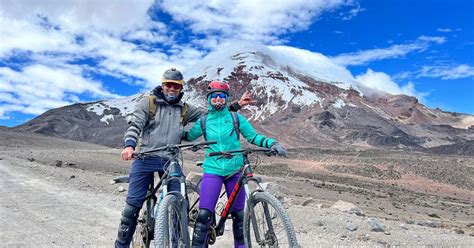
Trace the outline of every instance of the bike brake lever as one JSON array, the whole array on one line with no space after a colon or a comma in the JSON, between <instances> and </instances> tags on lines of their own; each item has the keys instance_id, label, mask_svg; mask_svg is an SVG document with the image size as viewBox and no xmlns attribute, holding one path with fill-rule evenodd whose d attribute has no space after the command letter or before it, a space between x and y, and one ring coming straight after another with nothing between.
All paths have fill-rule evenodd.
<instances>
[{"instance_id":1,"label":"bike brake lever","mask_svg":"<svg viewBox=\"0 0 474 248\"><path fill-rule=\"evenodd\" d=\"M222 157L228 159L230 159L234 156L231 154L223 154Z\"/></svg>"},{"instance_id":2,"label":"bike brake lever","mask_svg":"<svg viewBox=\"0 0 474 248\"><path fill-rule=\"evenodd\" d=\"M197 146L193 146L189 149L194 152L195 152L199 150L200 148Z\"/></svg>"},{"instance_id":3,"label":"bike brake lever","mask_svg":"<svg viewBox=\"0 0 474 248\"><path fill-rule=\"evenodd\" d=\"M217 160L223 159L224 158L229 159L233 157L232 155L227 154L223 154L223 155L216 159Z\"/></svg>"},{"instance_id":4,"label":"bike brake lever","mask_svg":"<svg viewBox=\"0 0 474 248\"><path fill-rule=\"evenodd\" d=\"M147 155L143 153L133 153L131 158L134 159L141 159L145 157Z\"/></svg>"},{"instance_id":5,"label":"bike brake lever","mask_svg":"<svg viewBox=\"0 0 474 248\"><path fill-rule=\"evenodd\" d=\"M270 157L271 156L276 155L276 152L272 151L267 151L269 152L265 152L265 155Z\"/></svg>"}]
</instances>

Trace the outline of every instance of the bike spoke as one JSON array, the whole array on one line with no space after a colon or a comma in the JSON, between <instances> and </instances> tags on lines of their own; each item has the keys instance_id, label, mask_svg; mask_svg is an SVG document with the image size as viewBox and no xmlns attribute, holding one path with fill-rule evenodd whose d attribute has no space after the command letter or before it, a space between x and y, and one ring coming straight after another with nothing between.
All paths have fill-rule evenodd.
<instances>
[{"instance_id":1,"label":"bike spoke","mask_svg":"<svg viewBox=\"0 0 474 248\"><path fill-rule=\"evenodd\" d=\"M250 200L250 205L247 205L245 212L244 227L244 234L246 246L251 247L294 247L298 246L294 229L288 216L282 205L278 201L276 198L265 192L256 192Z\"/></svg>"},{"instance_id":2,"label":"bike spoke","mask_svg":"<svg viewBox=\"0 0 474 248\"><path fill-rule=\"evenodd\" d=\"M170 234L169 247L178 248L184 247L184 243L183 245L182 240L181 233L182 235L182 230L180 230L180 224L181 220L179 212L178 213L179 210L173 207L170 207L169 212L169 216L168 220L169 222L169 226L172 232Z\"/></svg>"},{"instance_id":3,"label":"bike spoke","mask_svg":"<svg viewBox=\"0 0 474 248\"><path fill-rule=\"evenodd\" d=\"M155 246L159 247L180 248L189 246L189 235L188 231L186 209L183 209L183 204L184 198L180 195L171 194L166 196L160 204L159 210L157 216L157 220L155 220Z\"/></svg>"},{"instance_id":4,"label":"bike spoke","mask_svg":"<svg viewBox=\"0 0 474 248\"><path fill-rule=\"evenodd\" d=\"M252 240L252 243L257 244L261 247L288 247L289 242L288 241L285 228L281 220L275 210L272 206L261 202L254 206L255 215L257 222L257 227L262 239L259 243L255 240Z\"/></svg>"}]
</instances>

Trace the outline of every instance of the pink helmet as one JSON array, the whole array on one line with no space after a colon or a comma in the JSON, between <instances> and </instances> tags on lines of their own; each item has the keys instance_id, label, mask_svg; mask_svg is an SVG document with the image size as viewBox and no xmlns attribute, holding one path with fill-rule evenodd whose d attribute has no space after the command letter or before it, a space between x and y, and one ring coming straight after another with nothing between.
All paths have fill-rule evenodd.
<instances>
[{"instance_id":1,"label":"pink helmet","mask_svg":"<svg viewBox=\"0 0 474 248\"><path fill-rule=\"evenodd\" d=\"M214 81L213 81L208 85L207 92L207 96L214 92L222 92L228 95L229 95L230 85L224 82Z\"/></svg>"}]
</instances>

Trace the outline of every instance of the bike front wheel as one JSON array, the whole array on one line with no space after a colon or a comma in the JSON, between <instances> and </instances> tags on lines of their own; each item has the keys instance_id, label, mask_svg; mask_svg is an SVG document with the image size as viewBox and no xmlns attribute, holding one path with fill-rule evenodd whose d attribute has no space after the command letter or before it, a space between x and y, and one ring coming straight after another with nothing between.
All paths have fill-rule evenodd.
<instances>
[{"instance_id":1,"label":"bike front wheel","mask_svg":"<svg viewBox=\"0 0 474 248\"><path fill-rule=\"evenodd\" d=\"M279 201L273 196L266 192L256 192L250 197L252 197L251 201L247 201L247 205L245 209L244 217L244 235L245 247L299 247L297 241L293 226L287 213Z\"/></svg>"},{"instance_id":2,"label":"bike front wheel","mask_svg":"<svg viewBox=\"0 0 474 248\"><path fill-rule=\"evenodd\" d=\"M173 247L185 248L190 247L190 243L188 227L187 208L187 201L179 194L167 194L160 203L155 219L155 242L155 247Z\"/></svg>"},{"instance_id":3,"label":"bike front wheel","mask_svg":"<svg viewBox=\"0 0 474 248\"><path fill-rule=\"evenodd\" d=\"M186 191L189 205L188 218L189 223L188 224L189 227L194 228L195 223L197 219L199 211L199 197L200 190L199 185L194 184L193 182L187 181L186 182Z\"/></svg>"},{"instance_id":4,"label":"bike front wheel","mask_svg":"<svg viewBox=\"0 0 474 248\"><path fill-rule=\"evenodd\" d=\"M154 201L153 199L150 199L145 202L140 210L134 235L131 243L133 248L148 248L153 237L153 230L151 230L153 226L153 219L151 216L151 211L153 211Z\"/></svg>"}]
</instances>

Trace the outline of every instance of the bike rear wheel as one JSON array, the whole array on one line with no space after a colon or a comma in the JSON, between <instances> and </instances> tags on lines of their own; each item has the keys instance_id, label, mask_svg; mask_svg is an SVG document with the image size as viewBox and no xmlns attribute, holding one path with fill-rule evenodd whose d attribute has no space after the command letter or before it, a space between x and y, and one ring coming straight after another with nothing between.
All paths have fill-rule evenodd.
<instances>
[{"instance_id":1,"label":"bike rear wheel","mask_svg":"<svg viewBox=\"0 0 474 248\"><path fill-rule=\"evenodd\" d=\"M155 247L180 247L178 248L186 247L190 247L189 233L188 229L187 202L181 194L167 194L160 203L155 219Z\"/></svg>"},{"instance_id":2,"label":"bike rear wheel","mask_svg":"<svg viewBox=\"0 0 474 248\"><path fill-rule=\"evenodd\" d=\"M252 195L252 206L247 204L244 215L244 233L245 247L298 247L298 245L294 228L287 213L279 201L273 196L266 192L257 192ZM247 201L248 204L251 201Z\"/></svg>"}]
</instances>

